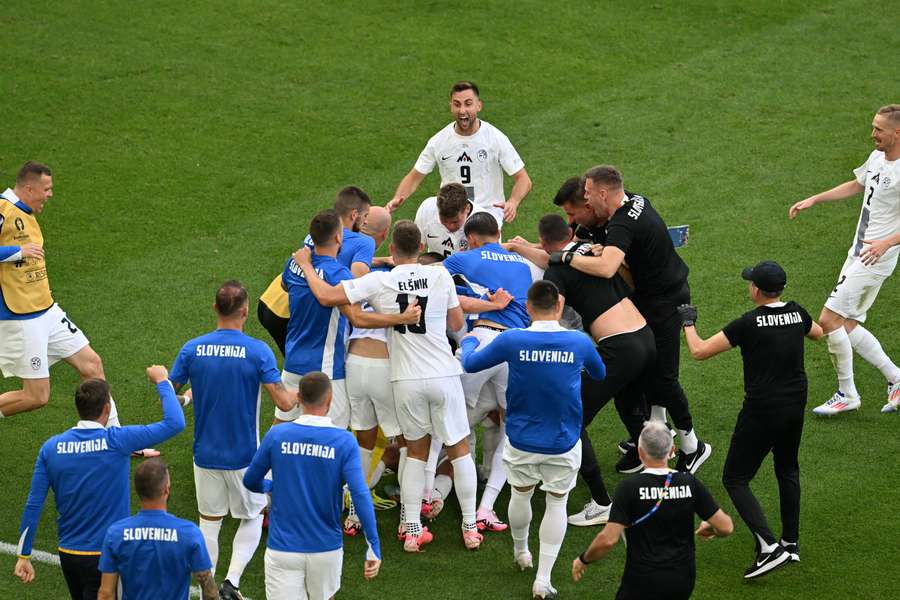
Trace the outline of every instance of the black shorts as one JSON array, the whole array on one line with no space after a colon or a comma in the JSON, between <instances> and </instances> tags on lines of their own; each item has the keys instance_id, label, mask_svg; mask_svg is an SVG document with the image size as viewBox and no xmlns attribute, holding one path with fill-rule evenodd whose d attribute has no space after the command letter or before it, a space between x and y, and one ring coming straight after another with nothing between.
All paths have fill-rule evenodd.
<instances>
[{"instance_id":1,"label":"black shorts","mask_svg":"<svg viewBox=\"0 0 900 600\"><path fill-rule=\"evenodd\" d=\"M285 347L287 332L287 328L289 319L281 317L274 313L265 303L260 300L258 304L258 319L261 324L270 334L278 346L283 356L285 355Z\"/></svg>"},{"instance_id":2,"label":"black shorts","mask_svg":"<svg viewBox=\"0 0 900 600\"><path fill-rule=\"evenodd\" d=\"M693 591L695 580L694 568L666 571L659 570L637 579L627 581L623 579L614 600L685 600L689 599Z\"/></svg>"},{"instance_id":3,"label":"black shorts","mask_svg":"<svg viewBox=\"0 0 900 600\"><path fill-rule=\"evenodd\" d=\"M96 600L99 591L101 580L101 574L98 568L100 555L91 555L71 554L60 550L59 555L61 568L71 596L73 600Z\"/></svg>"}]
</instances>

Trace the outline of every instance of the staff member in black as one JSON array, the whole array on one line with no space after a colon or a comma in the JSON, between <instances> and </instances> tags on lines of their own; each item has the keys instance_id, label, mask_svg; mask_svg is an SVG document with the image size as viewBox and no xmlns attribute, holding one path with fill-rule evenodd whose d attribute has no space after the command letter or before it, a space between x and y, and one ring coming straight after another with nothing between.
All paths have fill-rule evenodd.
<instances>
[{"instance_id":1,"label":"staff member in black","mask_svg":"<svg viewBox=\"0 0 900 600\"><path fill-rule=\"evenodd\" d=\"M633 302L652 328L655 338L657 357L649 385L649 399L667 409L680 435L680 447L676 469L695 473L711 454L711 447L697 438L687 400L679 382L680 336L680 321L676 307L691 300L687 279L688 267L676 253L665 223L646 198L625 191L621 174L615 167L603 165L591 168L583 177L585 193L582 207L575 210L571 205L577 198L563 204L564 210L578 222L586 212L583 207L589 204L598 219L607 221L604 245L595 245L593 251L596 256L584 256L569 252L562 252L551 256L551 263L562 262L590 275L609 278L615 275L624 262L628 264L634 284ZM584 225L590 225L591 219L586 217Z\"/></svg>"},{"instance_id":2,"label":"staff member in black","mask_svg":"<svg viewBox=\"0 0 900 600\"><path fill-rule=\"evenodd\" d=\"M745 572L744 578L758 577L790 561L799 561L798 542L800 506L799 464L798 455L807 398L807 379L804 368L804 336L817 341L823 336L823 330L798 303L780 301L787 279L781 266L770 260L742 270L742 277L749 282L749 294L756 307L730 323L708 340L701 339L696 331L697 308L689 305L679 307L688 346L693 357L702 361L739 345L743 359L745 399L737 420L724 468L723 483L740 515L754 535L757 551L756 559ZM775 472L779 489L782 530L780 545L770 529L762 509L748 485L770 451L773 455Z\"/></svg>"},{"instance_id":3,"label":"staff member in black","mask_svg":"<svg viewBox=\"0 0 900 600\"><path fill-rule=\"evenodd\" d=\"M573 561L572 570L573 580L580 581L590 563L605 557L624 533L627 543L625 570L615 600L682 600L690 597L695 583L695 556L694 533L707 540L730 535L734 529L731 518L720 509L704 485L690 473L671 471L666 465L674 450L671 435L666 425L659 421L649 421L639 437L638 452L646 470L623 480L616 489L609 522L583 553ZM694 514L703 520L698 528L694 530Z\"/></svg>"},{"instance_id":4,"label":"staff member in black","mask_svg":"<svg viewBox=\"0 0 900 600\"><path fill-rule=\"evenodd\" d=\"M579 512L569 517L569 523L578 527L605 523L609 513L610 500L587 429L600 410L614 397L616 408L633 444L631 455L620 460L616 468L623 472L634 472L642 469L636 450L636 442L647 416L643 385L655 362L656 351L653 335L646 321L628 297L630 291L620 276L601 278L587 275L564 264L548 265L549 253L563 251L589 254L591 245L572 241L572 231L559 214L547 214L539 220L540 249L514 243L507 245L541 267L546 268L544 279L554 283L566 302L581 318L585 331L597 342L597 350L607 366L606 378L600 382L583 375L581 393L583 406L582 457L580 473L590 489L592 500Z\"/></svg>"}]
</instances>

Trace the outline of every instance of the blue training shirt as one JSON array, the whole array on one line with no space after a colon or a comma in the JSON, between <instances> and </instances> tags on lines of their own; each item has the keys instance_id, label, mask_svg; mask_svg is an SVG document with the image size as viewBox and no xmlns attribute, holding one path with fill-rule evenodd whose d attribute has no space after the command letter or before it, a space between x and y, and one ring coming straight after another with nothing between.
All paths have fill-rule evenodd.
<instances>
[{"instance_id":1,"label":"blue training shirt","mask_svg":"<svg viewBox=\"0 0 900 600\"><path fill-rule=\"evenodd\" d=\"M381 553L371 495L361 467L357 442L350 432L336 428L328 417L303 415L296 420L272 427L264 438L243 480L246 487L255 493L271 492L272 497L267 546L273 550L308 553L328 552L342 547L343 486L346 481L372 553L381 560ZM271 481L263 479L270 469L272 473Z\"/></svg>"},{"instance_id":2,"label":"blue training shirt","mask_svg":"<svg viewBox=\"0 0 900 600\"><path fill-rule=\"evenodd\" d=\"M461 343L462 363L466 372L477 372L505 362L509 369L506 416L506 432L511 445L521 451L543 454L561 454L570 450L578 442L582 426L581 373L583 367L592 378L602 380L605 376L605 366L589 337L580 332L567 330L554 321L537 321L526 329L504 331L483 348L478 350L479 340L473 337L464 338Z\"/></svg>"},{"instance_id":3,"label":"blue training shirt","mask_svg":"<svg viewBox=\"0 0 900 600\"><path fill-rule=\"evenodd\" d=\"M504 310L481 313L478 317L492 321L509 328L524 328L531 322L525 307L528 290L532 282L531 270L524 258L517 254L507 251L499 243L490 243L478 248L456 253L446 258L442 264L452 275L462 275L468 282L487 288L492 292L501 287L513 296L513 300Z\"/></svg>"},{"instance_id":4,"label":"blue training shirt","mask_svg":"<svg viewBox=\"0 0 900 600\"><path fill-rule=\"evenodd\" d=\"M59 551L100 554L105 533L110 524L130 515L130 456L132 452L159 444L183 430L185 426L184 416L171 384L166 381L156 385L163 405L163 420L152 424L105 428L95 421L79 421L78 426L51 438L43 444L36 460L29 494L21 521L18 554L29 557L48 489L53 489L58 514Z\"/></svg>"},{"instance_id":5,"label":"blue training shirt","mask_svg":"<svg viewBox=\"0 0 900 600\"><path fill-rule=\"evenodd\" d=\"M376 249L374 239L369 236L344 227L341 246L338 252L337 257L337 261L349 269L354 262L359 262L364 263L371 268L372 263ZM308 234L304 240L304 245L313 250L314 246L311 236Z\"/></svg>"},{"instance_id":6,"label":"blue training shirt","mask_svg":"<svg viewBox=\"0 0 900 600\"><path fill-rule=\"evenodd\" d=\"M210 469L237 470L248 466L259 444L260 385L279 383L281 379L274 355L268 345L237 330L220 329L189 341L180 351L170 372L170 380L176 384L192 383L195 418L193 454L196 466Z\"/></svg>"},{"instance_id":7,"label":"blue training shirt","mask_svg":"<svg viewBox=\"0 0 900 600\"><path fill-rule=\"evenodd\" d=\"M300 268L291 257L286 264L282 277L288 291L290 316L286 335L284 370L301 376L313 371L322 371L333 380L345 379L345 336L347 321L338 307L326 307L321 305L312 293ZM312 254L312 264L317 274L330 285L337 285L340 281L353 279L349 269L332 257Z\"/></svg>"},{"instance_id":8,"label":"blue training shirt","mask_svg":"<svg viewBox=\"0 0 900 600\"><path fill-rule=\"evenodd\" d=\"M116 522L109 527L104 540L99 569L102 573L118 573L123 589L122 600L155 600L164 599L183 600L189 598L192 573L212 570L212 564L201 532L196 524L176 517L162 510L141 510L136 515Z\"/></svg>"}]
</instances>

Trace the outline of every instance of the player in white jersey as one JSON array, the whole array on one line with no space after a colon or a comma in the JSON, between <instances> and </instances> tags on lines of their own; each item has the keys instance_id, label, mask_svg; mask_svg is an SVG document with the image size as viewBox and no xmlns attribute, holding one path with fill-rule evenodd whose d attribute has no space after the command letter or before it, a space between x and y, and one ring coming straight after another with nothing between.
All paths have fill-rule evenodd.
<instances>
[{"instance_id":1,"label":"player in white jersey","mask_svg":"<svg viewBox=\"0 0 900 600\"><path fill-rule=\"evenodd\" d=\"M515 220L518 206L533 187L521 158L505 134L490 124L479 119L478 114L483 105L476 84L461 80L452 86L450 94L450 108L455 120L431 137L413 167L401 181L387 207L392 212L414 193L426 175L438 167L442 185L453 182L464 185L469 198L475 206L492 213L500 224ZM508 199L504 193L504 172L514 180Z\"/></svg>"},{"instance_id":2,"label":"player in white jersey","mask_svg":"<svg viewBox=\"0 0 900 600\"><path fill-rule=\"evenodd\" d=\"M469 432L464 395L459 376L462 371L459 362L452 356L446 334L447 328L458 329L463 326L464 318L453 280L447 271L440 266L420 265L416 261L421 248L419 229L412 221L400 221L394 228L390 250L396 268L388 272L375 271L359 279L343 281L340 285L331 286L317 276L312 266L308 249L293 255L319 302L334 303L368 302L378 313L397 314L416 301L421 309L421 318L417 324L390 328L388 332L391 351L391 377L398 418L409 451L401 478L401 495L404 511L401 533L406 551L415 552L434 538L421 524L420 507L425 479L425 462L428 457L432 434L443 440L453 466L455 487L462 514L462 536L467 549L478 549L482 540L475 523L476 471L467 440Z\"/></svg>"},{"instance_id":3,"label":"player in white jersey","mask_svg":"<svg viewBox=\"0 0 900 600\"><path fill-rule=\"evenodd\" d=\"M886 377L888 385L888 399L881 412L894 412L900 403L900 369L888 356L875 336L862 326L883 282L895 269L900 249L900 159L900 104L890 104L879 109L872 123L872 137L876 147L864 164L854 170L855 178L831 189L796 203L788 210L791 220L800 212L822 202L838 201L863 193L863 202L854 240L836 283L821 312L819 320L827 336L827 345L837 372L838 390L827 402L813 409L814 414L829 415L860 409L861 401L853 377L853 350L875 367Z\"/></svg>"},{"instance_id":4,"label":"player in white jersey","mask_svg":"<svg viewBox=\"0 0 900 600\"><path fill-rule=\"evenodd\" d=\"M438 197L430 197L423 201L416 212L415 221L422 234L422 242L426 252L434 252L447 257L456 252L467 250L468 246L463 226L468 218L475 213L484 211L469 200L465 187L459 183L451 183L441 187Z\"/></svg>"}]
</instances>

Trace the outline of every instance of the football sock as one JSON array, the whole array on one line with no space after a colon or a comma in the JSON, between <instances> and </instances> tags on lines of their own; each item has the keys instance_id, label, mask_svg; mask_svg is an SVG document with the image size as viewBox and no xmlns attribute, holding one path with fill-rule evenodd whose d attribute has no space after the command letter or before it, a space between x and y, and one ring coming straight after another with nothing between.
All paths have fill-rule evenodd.
<instances>
[{"instance_id":1,"label":"football sock","mask_svg":"<svg viewBox=\"0 0 900 600\"><path fill-rule=\"evenodd\" d=\"M453 466L453 476L456 493L461 509L463 526L466 530L475 528L476 514L477 476L474 462L471 454L466 454L451 461Z\"/></svg>"},{"instance_id":2,"label":"football sock","mask_svg":"<svg viewBox=\"0 0 900 600\"><path fill-rule=\"evenodd\" d=\"M453 481L450 476L443 474L439 474L435 477L433 497L438 497L445 500L449 495L452 488Z\"/></svg>"},{"instance_id":3,"label":"football sock","mask_svg":"<svg viewBox=\"0 0 900 600\"><path fill-rule=\"evenodd\" d=\"M373 468L368 484L370 488L375 488L379 482L385 471L386 467L385 463L383 461L379 461L377 465Z\"/></svg>"},{"instance_id":4,"label":"football sock","mask_svg":"<svg viewBox=\"0 0 900 600\"><path fill-rule=\"evenodd\" d=\"M406 463L408 454L408 450L406 446L404 446L399 449L399 456L398 463L397 476L398 484L402 486L402 482L405 470Z\"/></svg>"},{"instance_id":5,"label":"football sock","mask_svg":"<svg viewBox=\"0 0 900 600\"><path fill-rule=\"evenodd\" d=\"M561 497L548 493L546 497L546 506L544 515L539 529L540 551L536 576L537 581L550 587L551 573L563 542L567 526L566 506L568 494Z\"/></svg>"},{"instance_id":6,"label":"football sock","mask_svg":"<svg viewBox=\"0 0 900 600\"><path fill-rule=\"evenodd\" d=\"M680 437L680 449L684 452L688 454L696 452L698 447L698 439L693 429L686 431L678 429Z\"/></svg>"},{"instance_id":7,"label":"football sock","mask_svg":"<svg viewBox=\"0 0 900 600\"><path fill-rule=\"evenodd\" d=\"M839 390L846 396L858 398L859 394L856 388L853 373L853 349L848 334L842 326L826 335L827 347L837 374Z\"/></svg>"},{"instance_id":8,"label":"football sock","mask_svg":"<svg viewBox=\"0 0 900 600\"><path fill-rule=\"evenodd\" d=\"M435 476L439 455L443 445L440 439L432 436L430 449L428 459L425 466L425 476L423 490L423 499L430 502L433 489Z\"/></svg>"},{"instance_id":9,"label":"football sock","mask_svg":"<svg viewBox=\"0 0 900 600\"><path fill-rule=\"evenodd\" d=\"M407 531L415 535L417 530L411 527L411 524L420 524L421 497L424 481L424 476L425 462L419 459L407 457L401 484L401 500L404 506L405 512L405 520L407 527Z\"/></svg>"},{"instance_id":10,"label":"football sock","mask_svg":"<svg viewBox=\"0 0 900 600\"><path fill-rule=\"evenodd\" d=\"M754 533L758 547L759 553L770 553L775 550L779 545L773 541L772 543L766 542L766 540L758 534Z\"/></svg>"},{"instance_id":11,"label":"football sock","mask_svg":"<svg viewBox=\"0 0 900 600\"><path fill-rule=\"evenodd\" d=\"M879 370L888 382L893 383L900 381L900 370L883 350L882 346L876 337L861 325L857 325L853 330L848 333L848 338L853 348L860 356Z\"/></svg>"},{"instance_id":12,"label":"football sock","mask_svg":"<svg viewBox=\"0 0 900 600\"><path fill-rule=\"evenodd\" d=\"M110 412L107 423L106 427L119 427L121 426L118 415L116 404L110 395Z\"/></svg>"},{"instance_id":13,"label":"football sock","mask_svg":"<svg viewBox=\"0 0 900 600\"><path fill-rule=\"evenodd\" d=\"M361 465L365 481L368 481L370 474L372 470L372 460L373 450L367 449L360 446L359 451Z\"/></svg>"},{"instance_id":14,"label":"football sock","mask_svg":"<svg viewBox=\"0 0 900 600\"><path fill-rule=\"evenodd\" d=\"M667 416L665 407L656 405L652 405L650 412L650 420L665 422L667 422Z\"/></svg>"},{"instance_id":15,"label":"football sock","mask_svg":"<svg viewBox=\"0 0 900 600\"><path fill-rule=\"evenodd\" d=\"M515 555L528 551L528 542L529 528L532 517L531 499L535 488L532 488L526 492L519 491L512 486L508 510L508 518L514 549Z\"/></svg>"},{"instance_id":16,"label":"football sock","mask_svg":"<svg viewBox=\"0 0 900 600\"><path fill-rule=\"evenodd\" d=\"M216 567L219 551L218 535L222 525L222 519L216 520L207 520L199 517L199 527L205 541L207 550L212 564L212 573L215 574Z\"/></svg>"},{"instance_id":17,"label":"football sock","mask_svg":"<svg viewBox=\"0 0 900 600\"><path fill-rule=\"evenodd\" d=\"M494 465L493 458L498 448L502 449L500 442L500 428L489 417L482 421L483 432L482 433L482 468L486 470L493 468Z\"/></svg>"},{"instance_id":18,"label":"football sock","mask_svg":"<svg viewBox=\"0 0 900 600\"><path fill-rule=\"evenodd\" d=\"M240 588L240 579L243 572L258 546L261 538L263 516L259 515L254 518L241 520L233 541L231 560L226 578L236 587Z\"/></svg>"},{"instance_id":19,"label":"football sock","mask_svg":"<svg viewBox=\"0 0 900 600\"><path fill-rule=\"evenodd\" d=\"M356 512L355 506L351 498L348 496L347 506L348 510L347 516L348 518L352 517L355 517L357 513Z\"/></svg>"},{"instance_id":20,"label":"football sock","mask_svg":"<svg viewBox=\"0 0 900 600\"><path fill-rule=\"evenodd\" d=\"M498 427L500 435L500 441L493 455L490 473L487 483L483 492L481 501L479 505L479 514L483 511L488 512L493 511L495 501L506 482L507 478L507 474L503 464L502 447L506 440L505 431L505 426Z\"/></svg>"}]
</instances>

